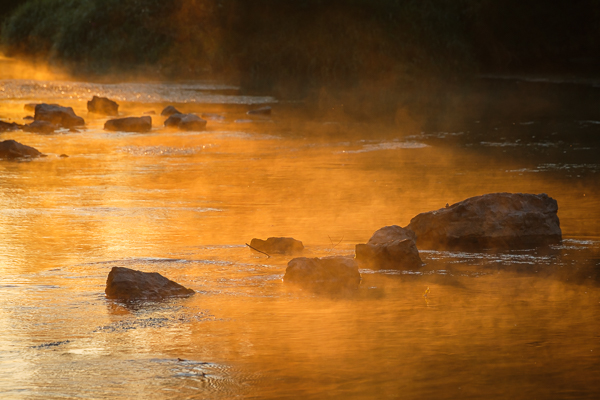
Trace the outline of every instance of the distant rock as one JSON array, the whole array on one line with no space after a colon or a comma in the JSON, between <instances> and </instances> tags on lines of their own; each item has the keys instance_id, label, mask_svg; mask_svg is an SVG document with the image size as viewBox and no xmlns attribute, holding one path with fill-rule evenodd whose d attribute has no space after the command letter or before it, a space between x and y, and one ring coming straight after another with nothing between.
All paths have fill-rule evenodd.
<instances>
[{"instance_id":1,"label":"distant rock","mask_svg":"<svg viewBox=\"0 0 600 400\"><path fill-rule=\"evenodd\" d=\"M292 255L301 253L304 249L303 243L301 241L288 237L271 237L266 240L263 240L255 238L251 240L250 246L260 251L270 254L277 254Z\"/></svg>"},{"instance_id":2,"label":"distant rock","mask_svg":"<svg viewBox=\"0 0 600 400\"><path fill-rule=\"evenodd\" d=\"M119 105L114 101L104 97L93 96L92 100L87 102L87 108L89 112L105 115L112 116L118 116L118 109Z\"/></svg>"},{"instance_id":3,"label":"distant rock","mask_svg":"<svg viewBox=\"0 0 600 400\"><path fill-rule=\"evenodd\" d=\"M54 104L46 104L44 103L35 105L35 111L34 120L39 121L46 121L58 126L70 128L71 127L84 125L85 121L80 117L76 115L71 107L65 107Z\"/></svg>"},{"instance_id":4,"label":"distant rock","mask_svg":"<svg viewBox=\"0 0 600 400\"><path fill-rule=\"evenodd\" d=\"M356 260L362 268L381 269L414 270L420 268L423 264L418 252L415 242L415 235L412 231L395 225L382 228L375 232L367 244L357 244L355 248L356 256Z\"/></svg>"},{"instance_id":5,"label":"distant rock","mask_svg":"<svg viewBox=\"0 0 600 400\"><path fill-rule=\"evenodd\" d=\"M11 131L17 130L22 128L22 126L14 122L10 123L2 121L0 121L0 132Z\"/></svg>"},{"instance_id":6,"label":"distant rock","mask_svg":"<svg viewBox=\"0 0 600 400\"><path fill-rule=\"evenodd\" d=\"M0 143L0 158L7 159L24 158L28 158L41 157L45 155L36 149L32 147L24 145L13 140L6 140L1 142Z\"/></svg>"},{"instance_id":7,"label":"distant rock","mask_svg":"<svg viewBox=\"0 0 600 400\"><path fill-rule=\"evenodd\" d=\"M108 276L105 291L107 297L113 299L122 299L126 300L143 299L159 299L169 297L179 297L192 295L196 292L170 280L155 272L148 273L122 267L113 267Z\"/></svg>"},{"instance_id":8,"label":"distant rock","mask_svg":"<svg viewBox=\"0 0 600 400\"><path fill-rule=\"evenodd\" d=\"M558 208L557 201L545 194L501 193L494 193L470 198L441 209L420 214L413 218L407 228L415 232L419 249L456 249L467 250L528 248L544 245L559 243L562 237L559 221L557 214Z\"/></svg>"},{"instance_id":9,"label":"distant rock","mask_svg":"<svg viewBox=\"0 0 600 400\"><path fill-rule=\"evenodd\" d=\"M270 106L266 106L256 109L250 110L246 113L249 115L271 115L272 109Z\"/></svg>"},{"instance_id":10,"label":"distant rock","mask_svg":"<svg viewBox=\"0 0 600 400\"><path fill-rule=\"evenodd\" d=\"M150 116L145 116L141 117L129 117L109 120L104 124L104 129L110 131L137 132L147 132L151 131L152 127L152 120Z\"/></svg>"},{"instance_id":11,"label":"distant rock","mask_svg":"<svg viewBox=\"0 0 600 400\"><path fill-rule=\"evenodd\" d=\"M295 284L304 288L331 291L335 291L351 289L355 289L359 286L361 279L357 264L354 259L350 257L332 256L333 257L313 258L301 257L292 259L289 263L283 279L285 283Z\"/></svg>"},{"instance_id":12,"label":"distant rock","mask_svg":"<svg viewBox=\"0 0 600 400\"><path fill-rule=\"evenodd\" d=\"M176 114L180 114L182 113L173 106L169 105L162 110L161 115L164 116L170 116Z\"/></svg>"},{"instance_id":13,"label":"distant rock","mask_svg":"<svg viewBox=\"0 0 600 400\"><path fill-rule=\"evenodd\" d=\"M22 130L28 132L46 134L54 133L59 127L47 121L39 120L23 126Z\"/></svg>"},{"instance_id":14,"label":"distant rock","mask_svg":"<svg viewBox=\"0 0 600 400\"><path fill-rule=\"evenodd\" d=\"M207 121L194 114L184 114L178 113L170 116L165 122L165 127L171 127L186 131L200 131L206 128Z\"/></svg>"}]
</instances>

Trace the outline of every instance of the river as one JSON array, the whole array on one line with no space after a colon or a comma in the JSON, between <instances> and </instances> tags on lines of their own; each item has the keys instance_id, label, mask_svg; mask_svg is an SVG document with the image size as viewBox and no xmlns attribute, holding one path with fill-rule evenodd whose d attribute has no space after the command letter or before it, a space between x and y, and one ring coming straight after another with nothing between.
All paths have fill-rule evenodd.
<instances>
[{"instance_id":1,"label":"river","mask_svg":"<svg viewBox=\"0 0 600 400\"><path fill-rule=\"evenodd\" d=\"M235 86L201 82L175 83L96 83L55 80L0 80L0 120L27 123L24 104L45 102L71 106L87 123L78 131L61 130L48 136L20 131L0 133L1 140L12 139L40 150L48 157L27 161L0 160L0 397L4 399L179 399L284 398L402 399L597 399L600 394L600 199L599 117L562 110L525 110L495 118L464 118L459 125L440 119L435 125L391 126L305 112L302 104L267 97L241 96ZM361 286L354 294L326 295L292 288L281 282L289 257L260 255L244 245L252 239L286 235L303 241L308 256L352 255L356 243L365 243L376 230L387 225L407 225L413 216L477 195L493 192L546 193L557 200L564 242L551 248L480 253L420 251L425 265L421 271L361 271ZM126 304L104 298L106 278L113 265L158 272L198 292L190 298ZM104 132L105 117L87 112L86 103L93 95L106 96L120 103L120 115L151 115L154 129L146 134ZM160 112L169 103L186 112L205 113L208 123L206 132L166 131ZM248 116L245 111L268 104L274 109L271 116ZM581 83L546 83L557 96ZM586 93L600 90L589 84Z\"/></svg>"}]
</instances>

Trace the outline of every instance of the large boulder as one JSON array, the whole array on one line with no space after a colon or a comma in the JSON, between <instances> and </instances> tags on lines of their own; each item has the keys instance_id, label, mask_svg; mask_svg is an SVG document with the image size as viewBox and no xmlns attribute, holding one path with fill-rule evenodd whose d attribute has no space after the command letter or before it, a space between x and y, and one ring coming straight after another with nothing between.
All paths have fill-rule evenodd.
<instances>
[{"instance_id":1,"label":"large boulder","mask_svg":"<svg viewBox=\"0 0 600 400\"><path fill-rule=\"evenodd\" d=\"M173 127L181 130L188 131L200 131L206 129L207 121L194 114L184 114L178 113L170 116L164 123L166 127Z\"/></svg>"},{"instance_id":2,"label":"large boulder","mask_svg":"<svg viewBox=\"0 0 600 400\"><path fill-rule=\"evenodd\" d=\"M144 116L142 117L129 117L109 120L104 124L104 129L110 131L137 132L149 132L152 128L152 120L150 116Z\"/></svg>"},{"instance_id":3,"label":"large boulder","mask_svg":"<svg viewBox=\"0 0 600 400\"><path fill-rule=\"evenodd\" d=\"M13 140L6 140L1 142L0 143L0 158L8 159L38 157L45 156L36 149L32 147L24 145Z\"/></svg>"},{"instance_id":4,"label":"large boulder","mask_svg":"<svg viewBox=\"0 0 600 400\"><path fill-rule=\"evenodd\" d=\"M562 235L557 214L558 208L557 201L545 194L501 193L494 193L470 198L438 210L420 214L413 218L408 226L417 236L417 245L422 249L456 249L469 250L492 249L527 248L557 243L561 241Z\"/></svg>"},{"instance_id":5,"label":"large boulder","mask_svg":"<svg viewBox=\"0 0 600 400\"><path fill-rule=\"evenodd\" d=\"M263 240L255 238L251 240L250 246L260 251L270 254L279 254L292 255L300 253L305 249L302 242L293 238L287 237L271 237L266 240Z\"/></svg>"},{"instance_id":6,"label":"large boulder","mask_svg":"<svg viewBox=\"0 0 600 400\"><path fill-rule=\"evenodd\" d=\"M89 112L111 116L114 116L118 115L118 109L119 105L114 101L104 97L93 96L92 100L87 102L87 108Z\"/></svg>"},{"instance_id":7,"label":"large boulder","mask_svg":"<svg viewBox=\"0 0 600 400\"><path fill-rule=\"evenodd\" d=\"M332 291L352 289L356 289L360 284L361 278L356 261L352 257L332 256L331 257L315 258L300 257L292 259L288 264L283 280L284 282L293 284L310 289L321 289Z\"/></svg>"},{"instance_id":8,"label":"large boulder","mask_svg":"<svg viewBox=\"0 0 600 400\"><path fill-rule=\"evenodd\" d=\"M181 112L171 105L169 105L164 108L161 113L162 116L170 116L176 114L181 114Z\"/></svg>"},{"instance_id":9,"label":"large boulder","mask_svg":"<svg viewBox=\"0 0 600 400\"><path fill-rule=\"evenodd\" d=\"M35 106L35 112L34 119L37 121L46 121L58 126L70 128L71 127L84 125L85 121L80 117L76 115L71 107L64 107L59 105L42 103Z\"/></svg>"},{"instance_id":10,"label":"large boulder","mask_svg":"<svg viewBox=\"0 0 600 400\"><path fill-rule=\"evenodd\" d=\"M375 232L366 244L357 244L355 248L356 260L360 267L374 269L389 269L414 270L420 268L423 264L418 252L415 242L415 235L412 231L395 225L382 228Z\"/></svg>"},{"instance_id":11,"label":"large boulder","mask_svg":"<svg viewBox=\"0 0 600 400\"><path fill-rule=\"evenodd\" d=\"M196 292L170 280L155 272L149 273L144 272L122 267L113 267L108 276L106 286L105 293L108 298L129 300L138 299L159 299L167 297L179 297L192 295Z\"/></svg>"}]
</instances>

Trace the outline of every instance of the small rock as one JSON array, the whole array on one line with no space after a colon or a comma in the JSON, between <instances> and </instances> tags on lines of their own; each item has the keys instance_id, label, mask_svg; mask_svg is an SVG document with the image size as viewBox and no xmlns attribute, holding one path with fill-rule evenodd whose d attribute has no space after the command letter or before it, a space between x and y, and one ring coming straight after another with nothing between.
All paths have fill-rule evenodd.
<instances>
[{"instance_id":1,"label":"small rock","mask_svg":"<svg viewBox=\"0 0 600 400\"><path fill-rule=\"evenodd\" d=\"M69 156L65 154L62 154L58 157L63 158L68 158Z\"/></svg>"},{"instance_id":2,"label":"small rock","mask_svg":"<svg viewBox=\"0 0 600 400\"><path fill-rule=\"evenodd\" d=\"M117 119L109 120L104 124L104 129L110 131L138 132L149 132L152 128L152 120L150 116L145 116L141 117L129 117Z\"/></svg>"},{"instance_id":3,"label":"small rock","mask_svg":"<svg viewBox=\"0 0 600 400\"><path fill-rule=\"evenodd\" d=\"M251 240L250 246L260 251L270 254L279 254L292 255L300 253L305 249L302 242L293 238L287 237L271 237L266 240L267 241L255 238Z\"/></svg>"},{"instance_id":4,"label":"small rock","mask_svg":"<svg viewBox=\"0 0 600 400\"><path fill-rule=\"evenodd\" d=\"M24 145L13 140L6 140L1 142L0 143L0 158L8 159L21 158L37 157L41 157L46 156L40 152L36 149L32 147Z\"/></svg>"},{"instance_id":5,"label":"small rock","mask_svg":"<svg viewBox=\"0 0 600 400\"><path fill-rule=\"evenodd\" d=\"M87 102L87 108L89 112L91 112L105 115L114 116L118 115L118 109L119 105L114 101L104 97L93 96L92 100Z\"/></svg>"},{"instance_id":6,"label":"small rock","mask_svg":"<svg viewBox=\"0 0 600 400\"><path fill-rule=\"evenodd\" d=\"M314 289L324 289L330 291L334 291L351 289L355 289L359 286L361 279L357 264L353 258L349 257L335 256L330 257L316 258L301 257L292 259L289 263L283 279L285 283L291 283L305 288Z\"/></svg>"},{"instance_id":7,"label":"small rock","mask_svg":"<svg viewBox=\"0 0 600 400\"><path fill-rule=\"evenodd\" d=\"M270 106L264 106L266 107L257 108L259 109L250 110L246 113L249 115L271 115L272 109Z\"/></svg>"},{"instance_id":8,"label":"small rock","mask_svg":"<svg viewBox=\"0 0 600 400\"><path fill-rule=\"evenodd\" d=\"M165 122L165 127L175 127L181 130L188 131L200 131L206 128L207 121L201 118L194 114L182 114L180 113L171 115Z\"/></svg>"},{"instance_id":9,"label":"small rock","mask_svg":"<svg viewBox=\"0 0 600 400\"><path fill-rule=\"evenodd\" d=\"M170 280L155 272L149 273L144 272L122 267L113 267L108 276L106 286L105 293L108 298L129 300L138 299L159 299L167 297L179 297L192 295L196 292Z\"/></svg>"},{"instance_id":10,"label":"small rock","mask_svg":"<svg viewBox=\"0 0 600 400\"><path fill-rule=\"evenodd\" d=\"M27 125L23 126L23 131L35 133L48 134L54 133L55 130L59 129L59 127L47 121L39 120L40 121L35 121Z\"/></svg>"},{"instance_id":11,"label":"small rock","mask_svg":"<svg viewBox=\"0 0 600 400\"><path fill-rule=\"evenodd\" d=\"M181 114L181 112L177 110L174 106L168 105L170 106L165 107L161 113L162 116L170 116L176 114Z\"/></svg>"},{"instance_id":12,"label":"small rock","mask_svg":"<svg viewBox=\"0 0 600 400\"><path fill-rule=\"evenodd\" d=\"M71 107L64 107L54 104L46 104L44 103L35 105L35 112L34 119L37 121L46 121L58 126L65 127L81 126L85 124L85 121L80 117L76 115Z\"/></svg>"}]
</instances>

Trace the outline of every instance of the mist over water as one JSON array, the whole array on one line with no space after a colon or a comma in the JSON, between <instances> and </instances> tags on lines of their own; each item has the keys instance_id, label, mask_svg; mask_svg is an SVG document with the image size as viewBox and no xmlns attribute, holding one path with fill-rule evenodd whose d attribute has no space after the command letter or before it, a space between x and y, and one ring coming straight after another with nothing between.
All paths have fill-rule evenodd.
<instances>
[{"instance_id":1,"label":"mist over water","mask_svg":"<svg viewBox=\"0 0 600 400\"><path fill-rule=\"evenodd\" d=\"M207 82L99 84L42 77L36 80L0 80L0 120L22 123L31 112L24 109L26 103L49 102L69 106L87 122L84 128L44 135L16 131L0 133L1 140L13 139L49 155L32 161L0 161L0 397L9 399L104 398L394 398L595 399L600 391L600 290L600 229L598 120L559 113L520 115L518 119L494 118L451 121L431 129L425 120L390 126L375 121L357 122L334 113L311 118L304 105L265 97L239 95L235 86ZM362 281L357 292L341 296L307 292L282 284L288 257L267 257L246 247L251 239L288 235L304 242L306 256L353 255L355 243L366 243L375 230L387 225L407 225L413 216L477 195L493 192L546 193L557 200L564 243L545 249L474 253L421 250L424 268L418 271L361 271ZM126 304L104 298L105 279L114 265L158 273L197 291L192 298ZM95 94L118 100L121 116L151 115L153 131L146 134L104 132L105 117L86 112L86 102ZM206 132L179 132L165 129L160 111L170 103L184 112L209 113ZM248 116L245 111L266 104L273 106L272 117Z\"/></svg>"}]
</instances>

